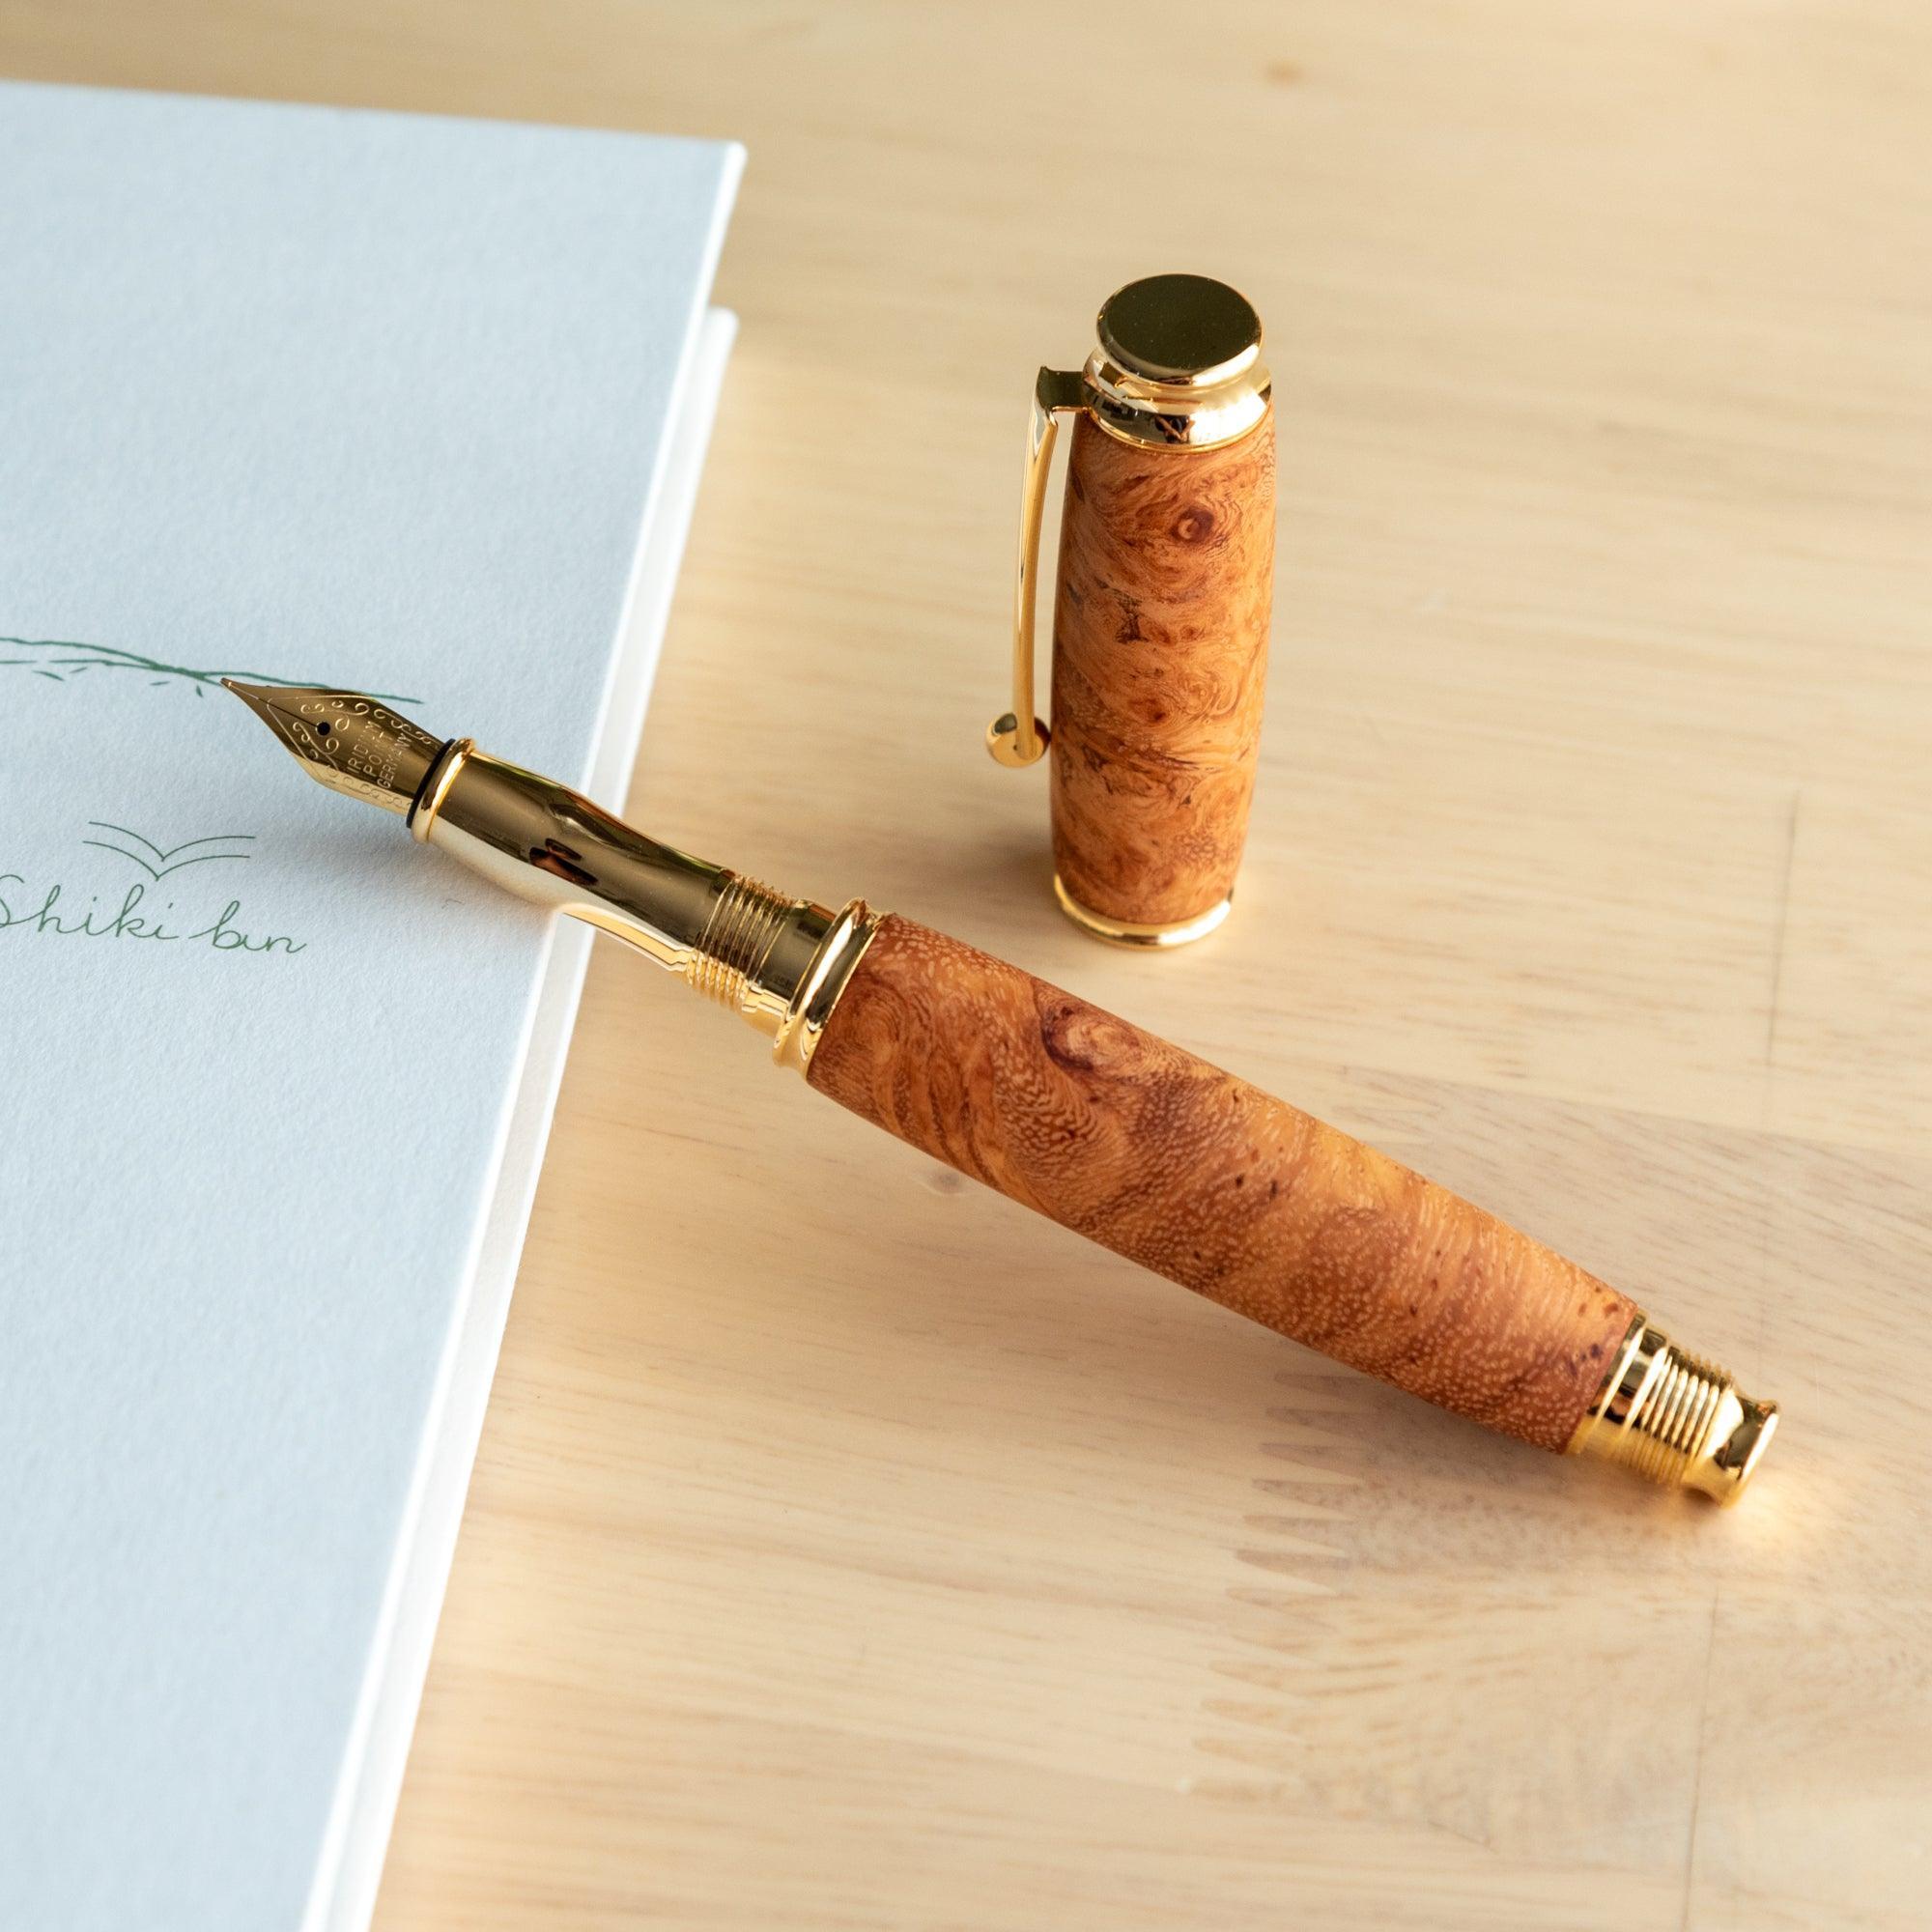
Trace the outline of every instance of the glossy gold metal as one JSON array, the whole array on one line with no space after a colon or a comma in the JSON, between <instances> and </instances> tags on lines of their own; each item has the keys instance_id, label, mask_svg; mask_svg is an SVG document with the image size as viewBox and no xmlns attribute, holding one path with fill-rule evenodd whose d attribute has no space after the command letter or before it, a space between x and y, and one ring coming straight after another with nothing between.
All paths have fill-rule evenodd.
<instances>
[{"instance_id":1,"label":"glossy gold metal","mask_svg":"<svg viewBox=\"0 0 1932 1932\"><path fill-rule=\"evenodd\" d=\"M1035 764L1047 749L1050 728L1035 713L1038 547L1051 458L1061 418L1082 409L1118 440L1153 447L1204 449L1235 441L1259 425L1270 408L1271 376L1261 360L1262 324L1250 302L1226 284L1192 274L1165 274L1130 283L1109 298L1096 317L1097 345L1079 373L1043 367L1037 373L1027 433L1014 588L1011 708L989 724L984 739L994 760L1012 769Z\"/></svg>"},{"instance_id":2,"label":"glossy gold metal","mask_svg":"<svg viewBox=\"0 0 1932 1932\"><path fill-rule=\"evenodd\" d=\"M257 714L316 781L341 794L399 814L406 811L440 748L440 742L379 700L345 690L256 685L224 678L221 683Z\"/></svg>"},{"instance_id":3,"label":"glossy gold metal","mask_svg":"<svg viewBox=\"0 0 1932 1932\"><path fill-rule=\"evenodd\" d=\"M1233 903L1232 892L1205 912L1187 920L1162 924L1141 924L1114 920L1088 907L1073 897L1056 871L1052 883L1057 902L1068 918L1090 934L1111 944L1135 950L1167 949L1188 944L1216 930L1228 919Z\"/></svg>"},{"instance_id":4,"label":"glossy gold metal","mask_svg":"<svg viewBox=\"0 0 1932 1932\"><path fill-rule=\"evenodd\" d=\"M1752 1477L1777 1427L1777 1405L1746 1398L1726 1372L1682 1350L1640 1316L1634 1320L1601 1390L1568 1444L1568 1452L1603 1457L1623 1463L1657 1484L1696 1490L1724 1505L1735 1503Z\"/></svg>"},{"instance_id":5,"label":"glossy gold metal","mask_svg":"<svg viewBox=\"0 0 1932 1932\"><path fill-rule=\"evenodd\" d=\"M871 910L863 900L853 899L839 913L787 1001L785 1020L774 1036L774 1058L780 1064L805 1075L838 999L886 916Z\"/></svg>"},{"instance_id":6,"label":"glossy gold metal","mask_svg":"<svg viewBox=\"0 0 1932 1932\"><path fill-rule=\"evenodd\" d=\"M346 692L230 685L314 778L330 788L406 816L409 831L517 895L591 923L643 952L704 996L737 1012L772 1041L775 1061L804 1074L838 997L882 918L856 898L837 912L810 901L784 897L757 882L649 839L569 788L477 751L469 738L440 741L375 700Z\"/></svg>"},{"instance_id":7,"label":"glossy gold metal","mask_svg":"<svg viewBox=\"0 0 1932 1932\"><path fill-rule=\"evenodd\" d=\"M419 786L412 802L407 809L407 825L416 842L428 842L430 831L449 788L462 765L475 749L474 740L465 737L451 740L444 744Z\"/></svg>"},{"instance_id":8,"label":"glossy gold metal","mask_svg":"<svg viewBox=\"0 0 1932 1932\"><path fill-rule=\"evenodd\" d=\"M412 817L412 833L518 895L584 921L638 949L704 996L736 1012L772 1040L775 1060L805 1072L833 1005L876 929L880 918L856 899L839 911L778 894L758 882L658 843L559 783L468 748L429 776Z\"/></svg>"},{"instance_id":9,"label":"glossy gold metal","mask_svg":"<svg viewBox=\"0 0 1932 1932\"><path fill-rule=\"evenodd\" d=\"M1260 423L1269 405L1272 379L1261 359L1263 330L1259 315L1245 298L1224 283L1193 274L1166 274L1131 283L1109 298L1097 317L1098 343L1083 372L1091 409L1098 425L1122 440L1158 446L1207 448L1233 442Z\"/></svg>"},{"instance_id":10,"label":"glossy gold metal","mask_svg":"<svg viewBox=\"0 0 1932 1932\"><path fill-rule=\"evenodd\" d=\"M1042 367L1038 372L1030 418L1021 495L1021 518L1015 587L1012 667L1012 710L994 721L985 733L988 749L996 761L1015 769L1035 763L1047 750L1049 728L1035 714L1035 653L1037 556L1047 480L1060 416L1081 407L1084 392L1080 374Z\"/></svg>"}]
</instances>

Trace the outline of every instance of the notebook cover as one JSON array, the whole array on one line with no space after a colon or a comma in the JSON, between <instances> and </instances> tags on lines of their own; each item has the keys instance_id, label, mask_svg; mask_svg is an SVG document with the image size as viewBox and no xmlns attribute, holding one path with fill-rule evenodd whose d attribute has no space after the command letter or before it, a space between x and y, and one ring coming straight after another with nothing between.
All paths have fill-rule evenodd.
<instances>
[{"instance_id":1,"label":"notebook cover","mask_svg":"<svg viewBox=\"0 0 1932 1932\"><path fill-rule=\"evenodd\" d=\"M6 1561L0 1564L0 1921L41 1927L248 1928L355 1922L394 1778L366 1756L384 1715L412 1703L426 1634L462 1483L436 1488L439 1444L469 1432L489 1352L466 1324L521 1219L534 1150L505 1157L528 1128L526 1065L555 963L546 923L309 783L211 679L225 671L390 693L434 732L463 731L582 784L607 743L640 539L655 526L740 152L721 144L68 89L0 86L0 361L7 386L0 475L0 1067L12 1126L0 1143L0 1464L10 1472ZM421 1572L436 1493L445 1548Z\"/></svg>"},{"instance_id":2,"label":"notebook cover","mask_svg":"<svg viewBox=\"0 0 1932 1932\"><path fill-rule=\"evenodd\" d=\"M342 1853L325 1852L309 1921L331 1932L359 1932L373 1908L455 1544L593 936L581 923L557 922L550 928L551 959L543 978L475 1277L450 1340L444 1391L428 1428L416 1523L405 1531L392 1585L395 1608L363 1689L367 1742L349 1752L332 1828ZM679 410L668 473L643 545L611 706L586 791L605 806L618 810L636 752L736 322L731 313L715 309L707 316Z\"/></svg>"}]
</instances>

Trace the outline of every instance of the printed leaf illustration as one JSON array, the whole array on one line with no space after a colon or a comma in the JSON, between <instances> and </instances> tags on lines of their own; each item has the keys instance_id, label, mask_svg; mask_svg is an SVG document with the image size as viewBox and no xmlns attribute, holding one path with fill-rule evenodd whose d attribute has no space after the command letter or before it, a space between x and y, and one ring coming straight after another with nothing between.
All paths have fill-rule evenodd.
<instances>
[{"instance_id":1,"label":"printed leaf illustration","mask_svg":"<svg viewBox=\"0 0 1932 1932\"><path fill-rule=\"evenodd\" d=\"M0 652L18 652L24 655L0 655L0 668L16 668L52 681L68 682L91 670L117 670L146 673L150 686L186 685L199 697L219 687L222 677L288 688L315 682L233 668L202 669L171 663L119 647L59 639L34 639L0 635ZM390 704L412 704L418 700L394 694L371 693L370 696Z\"/></svg>"},{"instance_id":2,"label":"printed leaf illustration","mask_svg":"<svg viewBox=\"0 0 1932 1932\"><path fill-rule=\"evenodd\" d=\"M129 829L100 821L87 821L91 826L113 836L112 839L82 839L81 843L117 854L132 862L157 882L171 873L195 865L225 860L244 861L251 855L244 851L197 849L205 847L251 842L256 835L213 835L185 841L172 848L164 848Z\"/></svg>"}]
</instances>

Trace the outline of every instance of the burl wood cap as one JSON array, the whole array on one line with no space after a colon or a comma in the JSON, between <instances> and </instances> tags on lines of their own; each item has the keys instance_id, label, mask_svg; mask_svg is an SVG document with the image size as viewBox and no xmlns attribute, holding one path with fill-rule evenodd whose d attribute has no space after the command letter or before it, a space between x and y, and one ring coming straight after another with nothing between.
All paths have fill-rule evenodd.
<instances>
[{"instance_id":1,"label":"burl wood cap","mask_svg":"<svg viewBox=\"0 0 1932 1932\"><path fill-rule=\"evenodd\" d=\"M1055 605L1051 799L1056 894L1064 910L1089 933L1122 945L1167 947L1204 937L1226 918L1246 835L1259 740L1273 572L1274 437L1260 314L1240 292L1204 275L1152 275L1120 289L1098 312L1096 349L1084 370L1066 480Z\"/></svg>"},{"instance_id":2,"label":"burl wood cap","mask_svg":"<svg viewBox=\"0 0 1932 1932\"><path fill-rule=\"evenodd\" d=\"M1051 816L1056 876L1063 907L1091 933L1123 943L1174 944L1211 931L1228 910L1245 845L1259 756L1271 610L1274 534L1274 438L1271 412L1237 442L1208 449L1162 449L1122 441L1085 417L1076 424L1067 473L1056 604L1052 692Z\"/></svg>"},{"instance_id":3,"label":"burl wood cap","mask_svg":"<svg viewBox=\"0 0 1932 1932\"><path fill-rule=\"evenodd\" d=\"M1096 316L1096 345L1079 373L1041 368L1036 383L1023 484L1015 600L1012 705L988 726L986 748L1002 766L1024 769L1054 745L1052 802L1057 896L1065 912L1093 935L1128 946L1174 946L1206 935L1224 920L1246 828L1272 578L1273 462L1271 389L1258 311L1239 291L1205 275L1168 272L1120 288ZM1034 626L1041 509L1058 424L1074 418L1055 609L1053 727L1036 718Z\"/></svg>"}]
</instances>

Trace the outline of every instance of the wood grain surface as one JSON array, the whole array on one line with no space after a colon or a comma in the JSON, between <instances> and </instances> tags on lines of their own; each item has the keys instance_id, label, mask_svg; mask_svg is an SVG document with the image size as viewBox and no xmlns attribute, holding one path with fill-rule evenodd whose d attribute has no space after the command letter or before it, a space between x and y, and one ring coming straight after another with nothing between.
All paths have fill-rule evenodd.
<instances>
[{"instance_id":1,"label":"wood grain surface","mask_svg":"<svg viewBox=\"0 0 1932 1932\"><path fill-rule=\"evenodd\" d=\"M834 1009L810 1068L810 1085L867 1120L1022 1205L1288 1337L1500 1433L1562 1452L1605 1376L1636 1311L1630 1300L1557 1254L1379 1152L1131 1024L958 941L895 916L881 925Z\"/></svg>"},{"instance_id":2,"label":"wood grain surface","mask_svg":"<svg viewBox=\"0 0 1932 1932\"><path fill-rule=\"evenodd\" d=\"M1219 905L1234 888L1247 834L1264 717L1275 537L1275 440L1272 410L1247 436L1225 447L1196 451L1149 448L1124 442L1077 414L1068 456L1056 592L1052 672L1051 818L1055 869L1078 904L1114 920L1136 924L1175 924Z\"/></svg>"},{"instance_id":3,"label":"wood grain surface","mask_svg":"<svg viewBox=\"0 0 1932 1932\"><path fill-rule=\"evenodd\" d=\"M744 137L751 158L719 290L744 319L629 811L658 836L820 899L866 896L1027 966L1370 1142L1569 1253L1784 1409L1762 1478L1729 1513L1580 1459L1535 1456L1237 1320L925 1160L771 1067L756 1037L613 947L593 964L389 1858L379 1932L1251 1932L1920 1931L1932 1774L1932 16L1915 0L1632 0L1603 8L1522 0L1208 0L1191 10L1015 6L566 0L0 0L0 65L18 74ZM1227 277L1266 316L1279 432L1280 571L1258 797L1235 918L1210 941L1159 959L1095 947L1051 904L1041 780L995 768L980 733L1006 701L1017 423L1037 366L1078 360L1096 301L1132 276L1173 268Z\"/></svg>"}]
</instances>

